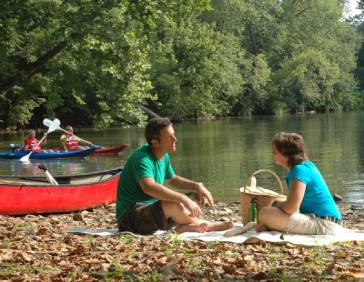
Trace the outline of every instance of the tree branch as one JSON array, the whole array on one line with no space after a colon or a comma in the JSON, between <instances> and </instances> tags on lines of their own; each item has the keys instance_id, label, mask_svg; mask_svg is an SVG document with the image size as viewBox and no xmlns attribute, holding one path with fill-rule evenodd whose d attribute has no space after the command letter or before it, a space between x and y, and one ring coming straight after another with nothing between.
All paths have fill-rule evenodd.
<instances>
[{"instance_id":1,"label":"tree branch","mask_svg":"<svg viewBox=\"0 0 364 282\"><path fill-rule=\"evenodd\" d=\"M39 72L44 65L58 54L67 47L67 43L63 40L47 52L38 58L35 62L29 63L20 68L15 75L9 78L3 83L1 83L0 88L0 93L5 93L13 88L17 84L21 83L29 79L35 74Z\"/></svg>"}]
</instances>

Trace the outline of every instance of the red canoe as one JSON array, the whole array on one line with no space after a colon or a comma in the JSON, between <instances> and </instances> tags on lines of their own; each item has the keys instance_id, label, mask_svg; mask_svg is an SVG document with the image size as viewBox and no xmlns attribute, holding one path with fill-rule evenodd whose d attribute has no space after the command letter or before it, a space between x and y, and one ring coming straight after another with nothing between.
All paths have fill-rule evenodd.
<instances>
[{"instance_id":1,"label":"red canoe","mask_svg":"<svg viewBox=\"0 0 364 282\"><path fill-rule=\"evenodd\" d=\"M56 186L48 183L45 177L23 177L0 176L0 214L7 215L41 214L48 213L60 213L87 209L115 202L117 186L120 175L121 168L116 169L73 176L53 176L60 183L65 183Z\"/></svg>"},{"instance_id":2,"label":"red canoe","mask_svg":"<svg viewBox=\"0 0 364 282\"><path fill-rule=\"evenodd\" d=\"M124 148L128 147L128 144L123 144L113 147L103 147L97 148L95 152L93 153L118 153L124 149Z\"/></svg>"}]
</instances>

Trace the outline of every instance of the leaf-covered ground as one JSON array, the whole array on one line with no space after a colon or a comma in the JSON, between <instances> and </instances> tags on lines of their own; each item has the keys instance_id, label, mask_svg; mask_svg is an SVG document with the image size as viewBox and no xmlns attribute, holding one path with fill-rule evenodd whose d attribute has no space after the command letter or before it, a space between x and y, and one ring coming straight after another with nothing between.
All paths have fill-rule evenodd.
<instances>
[{"instance_id":1,"label":"leaf-covered ground","mask_svg":"<svg viewBox=\"0 0 364 282\"><path fill-rule=\"evenodd\" d=\"M66 233L67 227L102 228L115 228L114 205L76 213L42 216L29 215L22 217L0 216L0 281L206 281L351 281L364 281L364 242L337 243L333 245L322 247L302 247L264 243L249 245L245 244L193 242L181 241L176 233L166 237L150 237L138 238L127 235L111 237L98 237L74 235ZM214 211L206 209L205 218L240 221L238 203L218 203ZM364 210L341 207L347 227L364 230Z\"/></svg>"}]
</instances>

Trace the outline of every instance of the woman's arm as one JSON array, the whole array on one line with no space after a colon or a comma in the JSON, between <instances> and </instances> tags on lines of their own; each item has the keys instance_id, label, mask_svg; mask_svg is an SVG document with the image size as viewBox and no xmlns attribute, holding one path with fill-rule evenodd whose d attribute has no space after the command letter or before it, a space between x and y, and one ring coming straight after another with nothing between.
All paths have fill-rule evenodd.
<instances>
[{"instance_id":1,"label":"woman's arm","mask_svg":"<svg viewBox=\"0 0 364 282\"><path fill-rule=\"evenodd\" d=\"M291 182L291 186L290 193L289 193L287 201L281 202L279 202L273 205L274 206L279 208L286 213L290 215L294 214L295 212L299 211L300 206L303 199L306 187L306 184L298 180L294 179Z\"/></svg>"}]
</instances>

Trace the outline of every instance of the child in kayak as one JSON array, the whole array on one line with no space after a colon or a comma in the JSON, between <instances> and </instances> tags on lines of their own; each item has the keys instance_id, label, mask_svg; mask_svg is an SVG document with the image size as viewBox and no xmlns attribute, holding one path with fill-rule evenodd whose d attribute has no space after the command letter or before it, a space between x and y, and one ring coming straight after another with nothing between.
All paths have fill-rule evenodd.
<instances>
[{"instance_id":1,"label":"child in kayak","mask_svg":"<svg viewBox=\"0 0 364 282\"><path fill-rule=\"evenodd\" d=\"M32 151L36 152L37 151L41 151L41 145L36 137L36 135L35 130L32 129L28 131L26 139L24 141L24 149L27 151ZM42 143L46 144L47 143L47 139L46 136L42 142ZM47 135L45 132L45 136Z\"/></svg>"},{"instance_id":2,"label":"child in kayak","mask_svg":"<svg viewBox=\"0 0 364 282\"><path fill-rule=\"evenodd\" d=\"M60 141L62 145L62 147L64 151L77 150L85 150L89 148L90 147L94 146L92 143L82 139L77 136L73 133L73 127L69 125L64 129L68 132L66 132L60 137ZM84 144L88 146L81 146L78 144Z\"/></svg>"}]
</instances>

